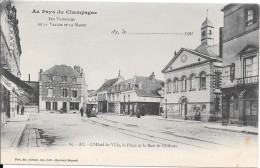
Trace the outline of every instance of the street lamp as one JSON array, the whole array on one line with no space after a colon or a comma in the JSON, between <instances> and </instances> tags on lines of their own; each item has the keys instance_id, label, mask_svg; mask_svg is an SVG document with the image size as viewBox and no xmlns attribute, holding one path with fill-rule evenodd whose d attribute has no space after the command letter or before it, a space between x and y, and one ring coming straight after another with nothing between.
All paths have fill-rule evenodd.
<instances>
[{"instance_id":1,"label":"street lamp","mask_svg":"<svg viewBox=\"0 0 260 168\"><path fill-rule=\"evenodd\" d=\"M167 99L165 99L166 105L166 119L167 117Z\"/></svg>"}]
</instances>

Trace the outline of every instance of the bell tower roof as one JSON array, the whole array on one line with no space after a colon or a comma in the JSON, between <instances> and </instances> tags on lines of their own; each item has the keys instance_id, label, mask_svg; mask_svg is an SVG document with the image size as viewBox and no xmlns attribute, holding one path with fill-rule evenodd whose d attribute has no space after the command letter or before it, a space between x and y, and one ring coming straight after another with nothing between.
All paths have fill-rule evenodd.
<instances>
[{"instance_id":1,"label":"bell tower roof","mask_svg":"<svg viewBox=\"0 0 260 168\"><path fill-rule=\"evenodd\" d=\"M212 22L207 18L206 19L202 24L201 29L205 28L206 27L210 27L214 28L214 26Z\"/></svg>"}]
</instances>

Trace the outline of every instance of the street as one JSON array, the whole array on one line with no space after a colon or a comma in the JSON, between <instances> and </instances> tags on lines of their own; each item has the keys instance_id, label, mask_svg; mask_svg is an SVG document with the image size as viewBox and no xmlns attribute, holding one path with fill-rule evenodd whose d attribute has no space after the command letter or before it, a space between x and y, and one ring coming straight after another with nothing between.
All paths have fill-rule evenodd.
<instances>
[{"instance_id":1,"label":"street","mask_svg":"<svg viewBox=\"0 0 260 168\"><path fill-rule=\"evenodd\" d=\"M142 147L140 145L145 145L145 147L157 147L185 149L211 149L252 148L257 146L257 135L246 134L205 128L206 125L215 123L206 123L186 121L176 121L163 119L159 116L143 116L139 118L127 116L122 116L110 114L100 114L96 117L87 118L86 116L82 117L78 114L69 114L41 113L31 115L26 128L24 132L19 146L20 148L37 147L46 147L50 148L75 146L96 147L104 147L108 146L123 147Z\"/></svg>"}]
</instances>

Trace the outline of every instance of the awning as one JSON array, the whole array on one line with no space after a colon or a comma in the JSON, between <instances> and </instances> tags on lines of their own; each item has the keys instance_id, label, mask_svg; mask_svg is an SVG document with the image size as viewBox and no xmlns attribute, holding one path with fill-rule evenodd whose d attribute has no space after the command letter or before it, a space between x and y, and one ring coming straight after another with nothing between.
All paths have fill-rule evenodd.
<instances>
[{"instance_id":1,"label":"awning","mask_svg":"<svg viewBox=\"0 0 260 168\"><path fill-rule=\"evenodd\" d=\"M15 76L11 73L5 69L2 69L2 75L9 80L15 84L19 87L23 89L25 91L30 93L33 92L33 88L29 85L27 84L19 78Z\"/></svg>"}]
</instances>

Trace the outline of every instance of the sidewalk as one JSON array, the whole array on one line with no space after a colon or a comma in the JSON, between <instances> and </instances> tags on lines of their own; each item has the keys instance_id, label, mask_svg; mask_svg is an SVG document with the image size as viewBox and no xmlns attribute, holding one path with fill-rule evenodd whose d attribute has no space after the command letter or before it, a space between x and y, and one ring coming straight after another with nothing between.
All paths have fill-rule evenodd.
<instances>
[{"instance_id":1,"label":"sidewalk","mask_svg":"<svg viewBox=\"0 0 260 168\"><path fill-rule=\"evenodd\" d=\"M226 131L236 132L245 133L251 134L258 135L258 128L253 127L249 126L242 126L242 127L227 125L228 126L224 126L220 123L215 124L217 123L212 124L214 123L211 124L211 122L209 125L205 126L205 128L212 129L214 129Z\"/></svg>"},{"instance_id":2,"label":"sidewalk","mask_svg":"<svg viewBox=\"0 0 260 168\"><path fill-rule=\"evenodd\" d=\"M209 129L213 129L225 131L235 132L251 134L258 135L258 128L253 127L249 126L245 126L241 127L228 125L227 126L223 126L222 123L214 122L204 122L192 120L175 119L173 118L164 118L161 116L150 115L142 116L143 117L149 118L151 119L162 120L170 122L183 122L184 124L187 123L195 123L200 125L204 127ZM103 113L101 114L108 115L113 115L122 116L122 114L108 113Z\"/></svg>"},{"instance_id":3,"label":"sidewalk","mask_svg":"<svg viewBox=\"0 0 260 168\"><path fill-rule=\"evenodd\" d=\"M1 148L5 148L16 147L19 145L23 132L25 129L27 125L27 121L29 120L29 114L24 114L26 115L16 115L15 118L11 119L8 119L6 124L3 126L1 126Z\"/></svg>"}]
</instances>

